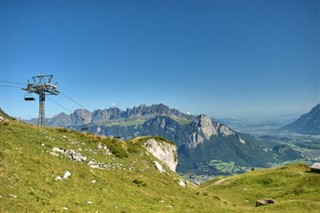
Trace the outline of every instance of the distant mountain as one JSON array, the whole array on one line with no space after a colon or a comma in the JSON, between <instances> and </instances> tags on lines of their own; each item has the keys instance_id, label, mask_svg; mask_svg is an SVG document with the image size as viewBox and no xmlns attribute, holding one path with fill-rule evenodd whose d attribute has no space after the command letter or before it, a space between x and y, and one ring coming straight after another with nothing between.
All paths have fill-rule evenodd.
<instances>
[{"instance_id":1,"label":"distant mountain","mask_svg":"<svg viewBox=\"0 0 320 213\"><path fill-rule=\"evenodd\" d=\"M128 139L139 136L160 136L176 143L178 148L178 153L179 165L176 170L183 173L209 174L211 175L222 174L241 173L253 167L267 167L281 160L293 160L301 157L300 153L289 149L272 149L254 137L249 135L238 133L226 125L214 120L203 114L198 116L190 115L182 113L163 104L158 104L150 106L142 105L123 111L115 107L108 109L100 110L96 110L91 113L87 110L79 109L70 115L62 114L55 116L47 121L47 125L61 126L80 130L84 125L88 127L89 131L98 134L110 136L119 136L125 139Z\"/></svg>"},{"instance_id":2,"label":"distant mountain","mask_svg":"<svg viewBox=\"0 0 320 213\"><path fill-rule=\"evenodd\" d=\"M175 109L172 109L167 106L163 104L157 104L149 106L143 104L137 107L128 108L124 111L116 107L114 107L107 109L98 109L91 112L85 109L78 109L69 115L69 116L63 113L57 115L50 119L47 119L46 122L48 126L60 126L62 127L75 126L87 124L109 124L113 122L127 122L127 124L137 122L137 120L144 121L158 115L165 115L176 119L182 122L190 122L194 117L194 116L183 113ZM32 119L28 122L32 123L36 123L37 119Z\"/></svg>"},{"instance_id":3,"label":"distant mountain","mask_svg":"<svg viewBox=\"0 0 320 213\"><path fill-rule=\"evenodd\" d=\"M178 166L177 171L184 173L186 172L200 174L225 174L237 172L243 172L250 167L268 167L268 163L274 162L274 152L269 149L264 149L265 147L260 146L258 142L255 138L237 133L224 124L217 123L205 115L201 115L194 118L192 122L186 125L182 125L167 116L158 116L146 122L143 126L141 135L159 135L168 139L176 142L178 146L179 168ZM227 171L222 171L221 168L216 168L223 164L232 164L232 168Z\"/></svg>"},{"instance_id":4,"label":"distant mountain","mask_svg":"<svg viewBox=\"0 0 320 213\"><path fill-rule=\"evenodd\" d=\"M317 104L316 106L312 108L310 112L303 114L300 118L289 124L284 126L279 129L281 131L293 132L302 134L315 135L320 135L320 104Z\"/></svg>"}]
</instances>

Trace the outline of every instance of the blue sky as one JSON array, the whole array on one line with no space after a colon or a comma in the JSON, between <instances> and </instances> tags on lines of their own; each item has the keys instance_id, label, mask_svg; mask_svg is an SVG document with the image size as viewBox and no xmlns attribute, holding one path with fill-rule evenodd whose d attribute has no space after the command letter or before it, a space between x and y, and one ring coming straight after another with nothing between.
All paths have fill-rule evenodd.
<instances>
[{"instance_id":1,"label":"blue sky","mask_svg":"<svg viewBox=\"0 0 320 213\"><path fill-rule=\"evenodd\" d=\"M203 113L215 117L273 117L286 114L307 112L320 101L320 1L299 1L103 1L1 1L1 81L24 83L41 72L45 74L53 74L59 90L90 110L108 108L114 105L124 110L142 104L149 105L163 103L184 112L195 114ZM17 88L6 87L2 85L23 86L1 83L1 108L11 115L24 118L38 117L38 102L24 102L23 97L25 93ZM60 94L50 98L71 111L80 107ZM70 112L47 99L46 104L46 116L49 117L60 112Z\"/></svg>"}]
</instances>

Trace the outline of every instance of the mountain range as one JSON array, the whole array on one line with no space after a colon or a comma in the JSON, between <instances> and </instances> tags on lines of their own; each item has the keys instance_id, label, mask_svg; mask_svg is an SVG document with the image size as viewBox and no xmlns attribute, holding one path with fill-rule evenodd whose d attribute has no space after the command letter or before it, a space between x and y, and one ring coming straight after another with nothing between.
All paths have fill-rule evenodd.
<instances>
[{"instance_id":1,"label":"mountain range","mask_svg":"<svg viewBox=\"0 0 320 213\"><path fill-rule=\"evenodd\" d=\"M0 212L139 212L143 213L164 212L244 212L318 212L320 205L319 174L310 171L308 166L300 164L295 164L269 169L256 169L243 174L225 177L220 176L201 183L195 180L204 180L194 177L190 183L185 178L175 171L177 164L177 146L171 142L160 137L137 137L129 140L125 140L72 130L66 128L36 127L13 118L4 113L0 107L0 139L1 143L0 154ZM221 137L229 137L234 133L217 126L218 133L208 131L204 135L217 134L222 131ZM189 126L200 127L205 130L203 120L216 126L206 118L202 116ZM283 153L286 149L283 145L275 149L279 153ZM257 206L267 203L263 201L273 201L271 205ZM195 147L200 147L207 142L203 141ZM247 139L241 135L241 139L247 143Z\"/></svg>"},{"instance_id":2,"label":"mountain range","mask_svg":"<svg viewBox=\"0 0 320 213\"><path fill-rule=\"evenodd\" d=\"M179 165L177 168L177 172L214 175L221 174L241 173L253 167L267 167L285 160L293 160L302 158L302 155L288 146L282 144L281 153L277 147L281 144L268 144L255 137L237 132L226 125L214 120L203 114L199 115L192 115L186 114L162 104L158 104L150 106L142 105L123 111L115 107L103 110L99 109L92 112L84 109L76 109L73 114L68 115L61 113L51 119L47 119L47 124L51 126L57 126L80 130L84 128L91 132L101 135L120 137L124 139L128 139L139 136L160 136L176 143L178 150L178 155Z\"/></svg>"}]
</instances>

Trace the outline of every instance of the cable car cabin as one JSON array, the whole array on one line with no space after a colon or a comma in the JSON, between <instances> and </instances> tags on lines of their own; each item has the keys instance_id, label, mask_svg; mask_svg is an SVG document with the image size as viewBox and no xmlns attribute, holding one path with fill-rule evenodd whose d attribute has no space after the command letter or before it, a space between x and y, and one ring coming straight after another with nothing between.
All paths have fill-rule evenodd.
<instances>
[{"instance_id":1,"label":"cable car cabin","mask_svg":"<svg viewBox=\"0 0 320 213\"><path fill-rule=\"evenodd\" d=\"M34 96L30 94L26 94L24 97L24 100L27 101L35 101L35 97Z\"/></svg>"}]
</instances>

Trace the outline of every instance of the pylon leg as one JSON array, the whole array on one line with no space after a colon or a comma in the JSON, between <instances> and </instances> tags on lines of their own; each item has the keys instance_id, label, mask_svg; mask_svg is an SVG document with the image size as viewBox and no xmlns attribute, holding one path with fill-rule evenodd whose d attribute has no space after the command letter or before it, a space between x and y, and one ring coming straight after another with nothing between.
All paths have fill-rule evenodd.
<instances>
[{"instance_id":1,"label":"pylon leg","mask_svg":"<svg viewBox=\"0 0 320 213\"><path fill-rule=\"evenodd\" d=\"M38 126L45 126L45 93L44 91L40 93L39 94L39 111Z\"/></svg>"}]
</instances>

